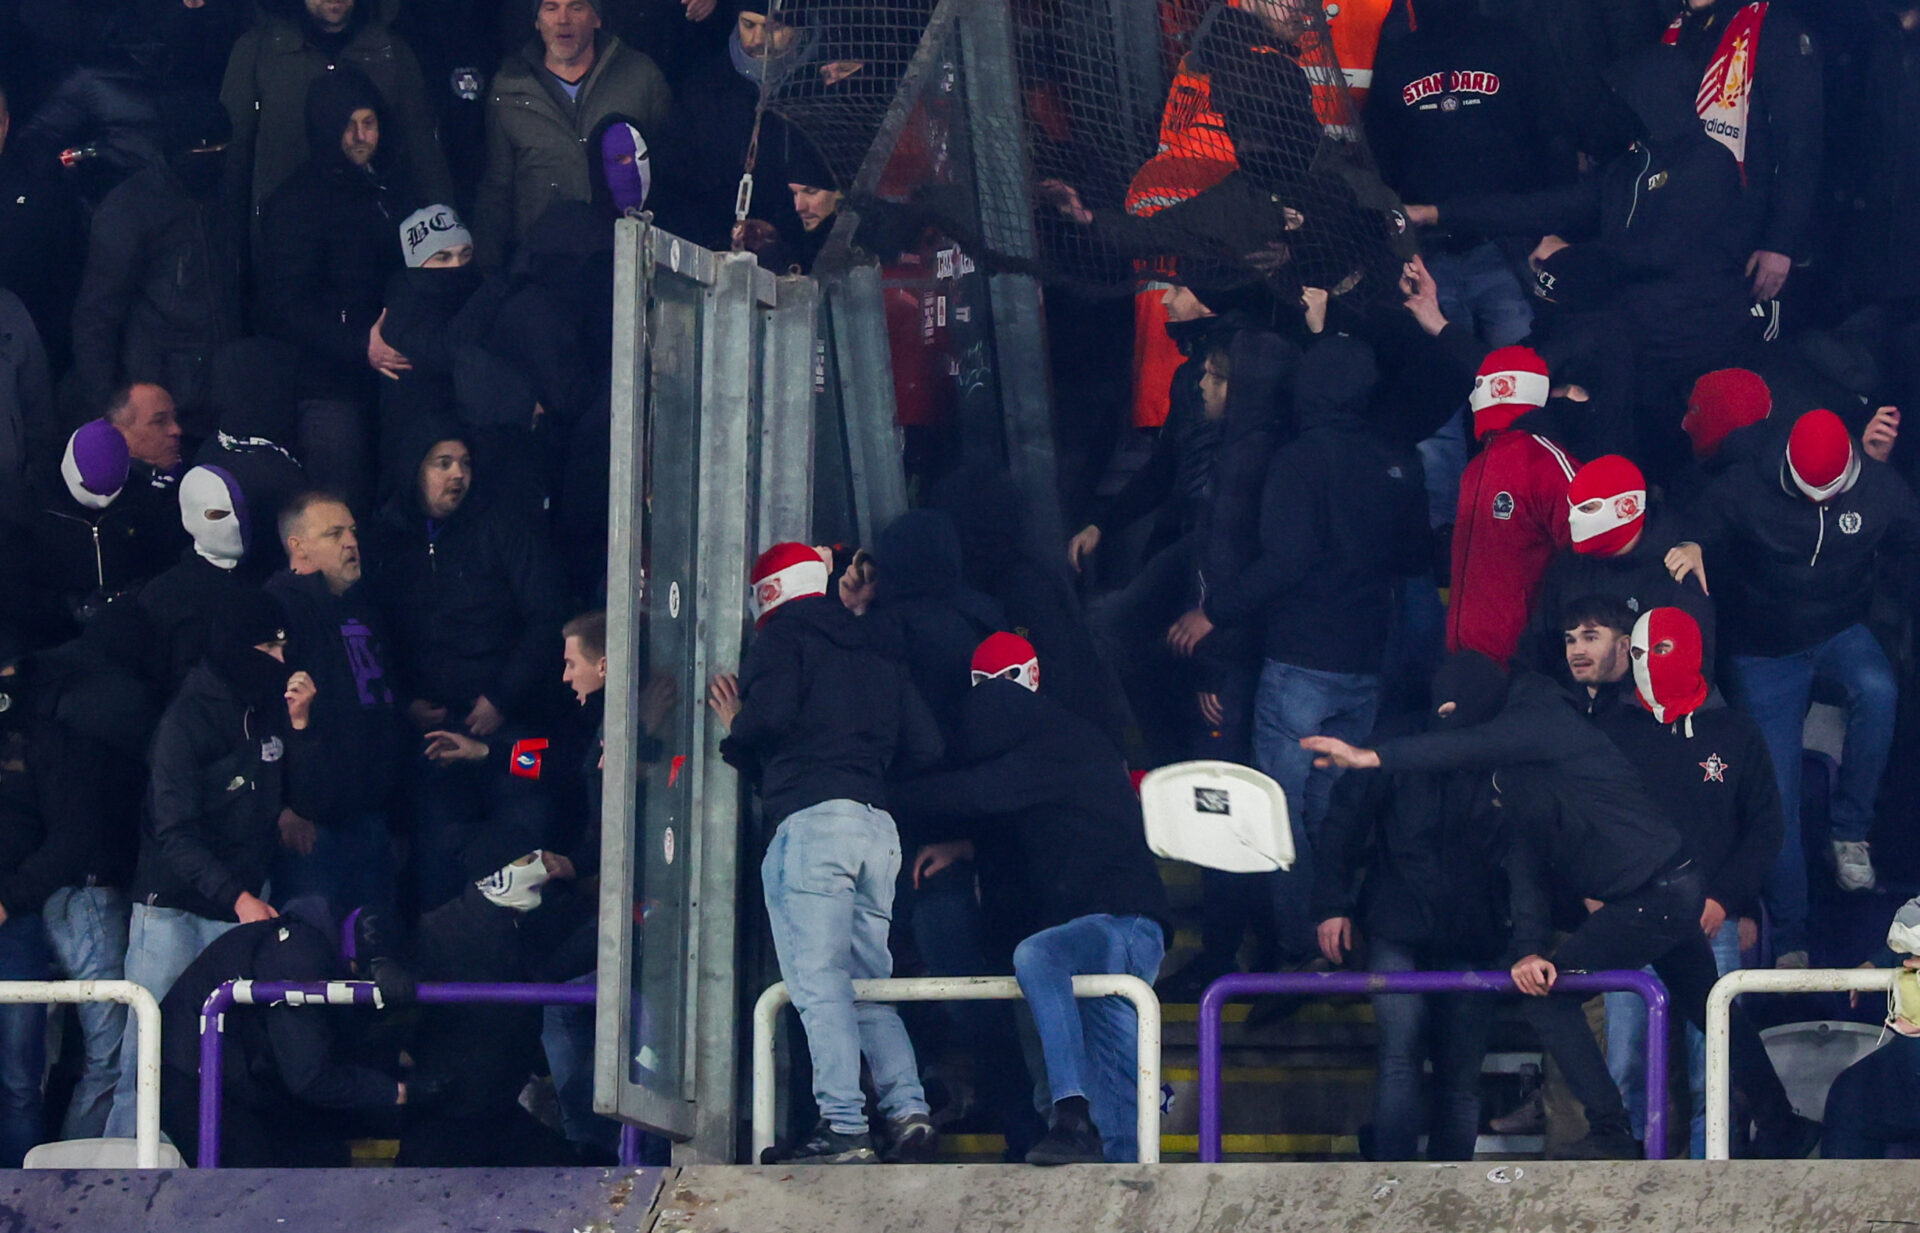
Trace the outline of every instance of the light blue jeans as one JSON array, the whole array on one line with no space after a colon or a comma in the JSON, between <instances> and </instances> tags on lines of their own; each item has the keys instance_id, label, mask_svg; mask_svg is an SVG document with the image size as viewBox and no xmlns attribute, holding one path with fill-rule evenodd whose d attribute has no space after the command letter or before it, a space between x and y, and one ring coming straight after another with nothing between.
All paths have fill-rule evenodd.
<instances>
[{"instance_id":1,"label":"light blue jeans","mask_svg":"<svg viewBox=\"0 0 1920 1233\"><path fill-rule=\"evenodd\" d=\"M868 1131L860 1079L860 1059L864 1053L885 1115L890 1120L928 1111L912 1046L894 1006L853 1001L852 980L890 977L893 968L888 939L895 882L902 860L895 822L885 810L848 800L830 800L795 812L779 824L762 864L763 889L780 970L804 1027L813 1068L814 1094L822 1116L837 1133L862 1135Z\"/></svg>"},{"instance_id":2,"label":"light blue jeans","mask_svg":"<svg viewBox=\"0 0 1920 1233\"><path fill-rule=\"evenodd\" d=\"M118 980L124 978L130 920L129 906L122 891L112 887L65 887L51 893L41 911L56 969L66 980ZM129 1012L122 1003L81 1003L75 1007L84 1047L83 1068L63 1121L62 1139L101 1137L104 1131L118 1078L117 1059Z\"/></svg>"},{"instance_id":3,"label":"light blue jeans","mask_svg":"<svg viewBox=\"0 0 1920 1233\"><path fill-rule=\"evenodd\" d=\"M1644 1140L1647 1103L1645 1068L1647 1037L1646 1004L1637 994L1620 992L1605 994L1608 1068L1628 1110L1633 1136ZM1690 1024L1686 1026L1688 1080L1691 1098L1690 1156L1695 1159L1705 1158L1704 1088L1704 1035ZM1718 974L1722 976L1741 967L1737 917L1730 916L1710 942ZM1645 969L1648 974L1655 974L1652 968Z\"/></svg>"},{"instance_id":4,"label":"light blue jeans","mask_svg":"<svg viewBox=\"0 0 1920 1233\"><path fill-rule=\"evenodd\" d=\"M1121 996L1076 1000L1071 985L1075 975L1126 974L1153 983L1164 955L1165 940L1161 926L1149 917L1097 914L1077 918L1029 936L1014 949L1013 967L1040 1039L1052 1101L1084 1095L1101 1136L1106 1161L1116 1163L1137 1161L1137 1015L1131 1002Z\"/></svg>"},{"instance_id":5,"label":"light blue jeans","mask_svg":"<svg viewBox=\"0 0 1920 1233\"><path fill-rule=\"evenodd\" d=\"M237 926L238 922L212 920L184 910L137 903L132 906L124 977L146 988L157 999L163 999L175 981L209 944ZM118 1062L119 1075L105 1131L106 1137L133 1138L136 1125L137 1020L131 1015L126 1017Z\"/></svg>"}]
</instances>

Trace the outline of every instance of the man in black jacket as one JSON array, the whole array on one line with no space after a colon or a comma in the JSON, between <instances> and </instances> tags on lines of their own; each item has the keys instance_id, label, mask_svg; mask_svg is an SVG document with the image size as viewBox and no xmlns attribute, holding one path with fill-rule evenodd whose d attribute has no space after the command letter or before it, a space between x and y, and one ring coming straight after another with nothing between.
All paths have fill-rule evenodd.
<instances>
[{"instance_id":1,"label":"man in black jacket","mask_svg":"<svg viewBox=\"0 0 1920 1233\"><path fill-rule=\"evenodd\" d=\"M1497 772L1495 782L1513 831L1506 865L1512 888L1514 982L1527 998L1525 1012L1585 1109L1590 1133L1567 1150L1572 1159L1638 1158L1642 1149L1577 998L1549 996L1560 969L1580 973L1653 965L1687 1020L1704 1031L1707 999L1717 973L1699 924L1706 894L1699 867L1685 852L1682 837L1646 794L1640 775L1603 733L1580 717L1571 699L1542 677L1522 672L1509 681L1498 666L1475 651L1451 656L1435 679L1436 716L1450 720L1454 730L1384 741L1377 749L1361 749L1335 737L1308 737L1300 743L1329 765L1392 772L1478 769ZM1757 1157L1802 1157L1816 1142L1818 1127L1795 1114L1750 1019L1736 1005L1730 1029L1734 1081L1759 1128L1752 1145ZM1557 948L1550 947L1553 903L1583 900L1587 914Z\"/></svg>"},{"instance_id":2,"label":"man in black jacket","mask_svg":"<svg viewBox=\"0 0 1920 1233\"><path fill-rule=\"evenodd\" d=\"M68 362L70 321L79 257L84 248L81 209L57 167L17 141L8 141L11 117L5 86L0 84L0 285L20 297L39 332L49 361L57 372Z\"/></svg>"},{"instance_id":3,"label":"man in black jacket","mask_svg":"<svg viewBox=\"0 0 1920 1233\"><path fill-rule=\"evenodd\" d=\"M443 1093L444 1078L417 1076L401 1081L352 1055L354 1010L278 1005L244 1007L227 1012L220 1148L224 1168L349 1167L348 1139L390 1129L396 1109L416 1109ZM352 912L338 931L324 903L311 898L288 903L286 915L236 927L211 943L178 978L162 1003L162 1128L190 1163L199 1157L200 1009L213 991L228 981L317 982L376 977L383 1007L405 1003L414 995L412 976L391 966L388 914L373 908Z\"/></svg>"},{"instance_id":4,"label":"man in black jacket","mask_svg":"<svg viewBox=\"0 0 1920 1233\"><path fill-rule=\"evenodd\" d=\"M409 448L411 482L389 501L368 536L368 575L385 622L399 693L408 718L421 733L451 727L485 740L509 725L539 727L553 711L552 651L563 618L561 594L548 552L528 528L481 504L463 428L449 420L429 416L414 426ZM489 781L480 767L436 767L423 758L414 767L415 885L420 911L428 910L458 893L463 880L460 850L483 831L515 830L524 851L545 844L549 810L544 794L526 782Z\"/></svg>"},{"instance_id":5,"label":"man in black jacket","mask_svg":"<svg viewBox=\"0 0 1920 1233\"><path fill-rule=\"evenodd\" d=\"M1308 351L1294 380L1294 408L1301 435L1273 456L1261 504L1258 557L1235 577L1214 577L1200 609L1184 618L1170 636L1178 650L1211 636L1214 627L1257 622L1264 630L1264 662L1254 704L1254 762L1286 791L1297 858L1292 870L1275 876L1274 894L1282 956L1297 963L1319 951L1309 913L1315 834L1338 771L1316 767L1297 742L1319 731L1360 739L1373 728L1379 702L1380 672L1395 583L1427 564L1426 499L1417 462L1383 443L1361 414L1379 378L1371 346L1342 335L1328 335Z\"/></svg>"},{"instance_id":6,"label":"man in black jacket","mask_svg":"<svg viewBox=\"0 0 1920 1233\"><path fill-rule=\"evenodd\" d=\"M1039 694L1039 662L1030 642L999 632L981 643L971 659L972 683L952 770L898 786L896 798L965 819L964 840L922 848L913 864L916 880L955 862L971 847L978 862L991 927L1019 941L1011 960L1040 1037L1055 1111L1050 1132L1026 1156L1028 1163L1125 1162L1138 1158L1135 1023L1130 1003L1119 997L1075 1001L1071 981L1076 974L1126 974L1151 983L1156 978L1168 934L1168 910L1157 868L1146 845L1140 807L1118 750L1091 725Z\"/></svg>"},{"instance_id":7,"label":"man in black jacket","mask_svg":"<svg viewBox=\"0 0 1920 1233\"><path fill-rule=\"evenodd\" d=\"M166 100L167 146L165 162L140 170L108 194L93 217L85 268L74 312L74 359L87 405L102 405L111 390L124 382L149 381L165 386L190 417L209 403L213 352L241 334L243 238L221 199L221 181L231 126L224 108L210 95L178 94Z\"/></svg>"},{"instance_id":8,"label":"man in black jacket","mask_svg":"<svg viewBox=\"0 0 1920 1233\"><path fill-rule=\"evenodd\" d=\"M150 758L152 776L133 887L134 904L125 976L161 998L204 947L237 925L273 918L278 913L262 899L278 837L276 825L290 775L318 773L303 746L314 695L312 677L285 667L285 615L275 599L242 591L223 614L205 660L191 673L158 724ZM106 1133L111 1137L131 1136L134 1124L137 1023L129 1017L121 1049L121 1075Z\"/></svg>"},{"instance_id":9,"label":"man in black jacket","mask_svg":"<svg viewBox=\"0 0 1920 1233\"><path fill-rule=\"evenodd\" d=\"M1665 805L1701 875L1706 895L1699 926L1710 945L1719 976L1740 968L1740 920L1756 916L1760 883L1773 864L1784 826L1771 762L1760 729L1746 713L1728 708L1703 674L1703 640L1698 625L1680 608L1655 608L1641 614L1630 635L1632 686L1638 705L1622 705L1596 717L1596 723L1640 772L1650 796ZM1609 1067L1639 1131L1645 1115L1645 1004L1633 993L1606 994ZM1704 1156L1704 1037L1689 1028L1688 1068L1693 1101L1692 1154Z\"/></svg>"},{"instance_id":10,"label":"man in black jacket","mask_svg":"<svg viewBox=\"0 0 1920 1233\"><path fill-rule=\"evenodd\" d=\"M262 210L260 248L256 263L259 309L264 332L301 348L300 453L312 479L365 508L373 493L369 422L377 369L405 366L382 340L377 327L388 277L403 261L395 230L414 204L403 176L381 147L382 126L391 117L375 85L356 69L344 66L314 80L306 96L306 124L312 156L268 198Z\"/></svg>"},{"instance_id":11,"label":"man in black jacket","mask_svg":"<svg viewBox=\"0 0 1920 1233\"><path fill-rule=\"evenodd\" d=\"M317 687L312 741L318 756L330 767L350 768L352 772L301 785L316 792L291 792L279 818L281 845L272 875L275 899L283 903L302 895L320 895L337 915L365 903L386 903L393 893L389 820L409 748L409 731L396 703L378 616L362 581L358 531L351 510L340 500L318 491L299 495L280 513L279 528L291 569L274 577L265 588L288 612L288 666L308 672Z\"/></svg>"},{"instance_id":12,"label":"man in black jacket","mask_svg":"<svg viewBox=\"0 0 1920 1233\"><path fill-rule=\"evenodd\" d=\"M864 1163L876 1160L860 1084L860 1057L865 1054L891 1135L890 1156L925 1156L935 1140L910 1041L892 1005L853 1002L851 980L891 976L888 929L901 858L898 834L887 807L886 778L930 765L942 754L939 731L903 667L876 651L862 622L826 595L830 571L821 553L803 544L782 543L760 555L752 573L752 607L758 631L737 677L721 673L711 684L709 704L730 735L720 744L723 756L757 784L765 818L777 827L761 867L779 966L805 1027L821 1121L790 1159L810 1163Z\"/></svg>"},{"instance_id":13,"label":"man in black jacket","mask_svg":"<svg viewBox=\"0 0 1920 1233\"><path fill-rule=\"evenodd\" d=\"M1800 835L1799 809L1803 727L1815 679L1837 682L1846 692L1848 719L1844 756L1832 803L1832 846L1839 885L1846 890L1869 890L1877 881L1866 842L1893 737L1898 685L1886 655L1866 623L1876 581L1884 574L1912 587L1920 561L1920 508L1906 482L1887 464L1866 456L1836 414L1818 409L1796 419L1785 440L1720 474L1691 512L1684 541L1666 557L1676 579L1699 572L1703 586L1711 586L1703 562L1715 561L1711 577L1721 580L1722 632L1739 698L1766 735L1785 816L1785 838L1765 891L1779 966L1805 966L1807 959L1807 871Z\"/></svg>"}]
</instances>

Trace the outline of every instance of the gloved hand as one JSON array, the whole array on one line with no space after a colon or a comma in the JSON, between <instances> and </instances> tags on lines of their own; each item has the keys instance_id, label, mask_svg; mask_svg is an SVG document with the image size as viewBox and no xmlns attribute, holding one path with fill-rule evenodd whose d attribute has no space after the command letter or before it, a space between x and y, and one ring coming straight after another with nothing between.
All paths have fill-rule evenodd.
<instances>
[{"instance_id":1,"label":"gloved hand","mask_svg":"<svg viewBox=\"0 0 1920 1233\"><path fill-rule=\"evenodd\" d=\"M384 956L373 958L370 964L370 973L378 991L383 1005L389 1007L412 1003L418 994L415 979L397 960Z\"/></svg>"},{"instance_id":2,"label":"gloved hand","mask_svg":"<svg viewBox=\"0 0 1920 1233\"><path fill-rule=\"evenodd\" d=\"M416 1072L404 1081L406 1090L406 1107L411 1108L425 1108L445 1101L449 1096L452 1084L450 1077L442 1074L426 1072Z\"/></svg>"}]
</instances>

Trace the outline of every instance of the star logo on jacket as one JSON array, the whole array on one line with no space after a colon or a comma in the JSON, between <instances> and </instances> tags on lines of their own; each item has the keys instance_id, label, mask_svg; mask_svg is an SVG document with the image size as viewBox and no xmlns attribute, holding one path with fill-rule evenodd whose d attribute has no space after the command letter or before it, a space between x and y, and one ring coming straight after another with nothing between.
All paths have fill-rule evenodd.
<instances>
[{"instance_id":1,"label":"star logo on jacket","mask_svg":"<svg viewBox=\"0 0 1920 1233\"><path fill-rule=\"evenodd\" d=\"M1858 533L1862 526L1862 517L1857 511L1846 511L1839 516L1838 523L1839 528L1843 534L1852 535Z\"/></svg>"},{"instance_id":2,"label":"star logo on jacket","mask_svg":"<svg viewBox=\"0 0 1920 1233\"><path fill-rule=\"evenodd\" d=\"M1510 520L1514 512L1515 502L1511 493L1504 491L1496 493L1492 503L1492 513L1494 518L1500 520Z\"/></svg>"},{"instance_id":3,"label":"star logo on jacket","mask_svg":"<svg viewBox=\"0 0 1920 1233\"><path fill-rule=\"evenodd\" d=\"M1717 753L1713 753L1706 761L1698 763L1705 773L1703 782L1725 783L1725 773L1730 769L1730 765L1720 758Z\"/></svg>"}]
</instances>

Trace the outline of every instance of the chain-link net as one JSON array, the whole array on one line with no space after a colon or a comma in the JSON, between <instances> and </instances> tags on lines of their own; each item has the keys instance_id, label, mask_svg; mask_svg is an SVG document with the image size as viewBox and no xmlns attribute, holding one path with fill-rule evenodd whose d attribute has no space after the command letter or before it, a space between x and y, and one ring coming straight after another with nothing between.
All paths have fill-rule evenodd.
<instances>
[{"instance_id":1,"label":"chain-link net","mask_svg":"<svg viewBox=\"0 0 1920 1233\"><path fill-rule=\"evenodd\" d=\"M1376 177L1321 7L1306 0L790 0L775 0L769 14L769 58L762 93L763 124L789 124L861 212L932 223L1002 268L1021 268L1085 289L1121 293L1179 266L1182 279L1214 285L1264 282L1278 292L1309 285L1364 296L1394 284L1404 229L1393 198Z\"/></svg>"}]
</instances>

